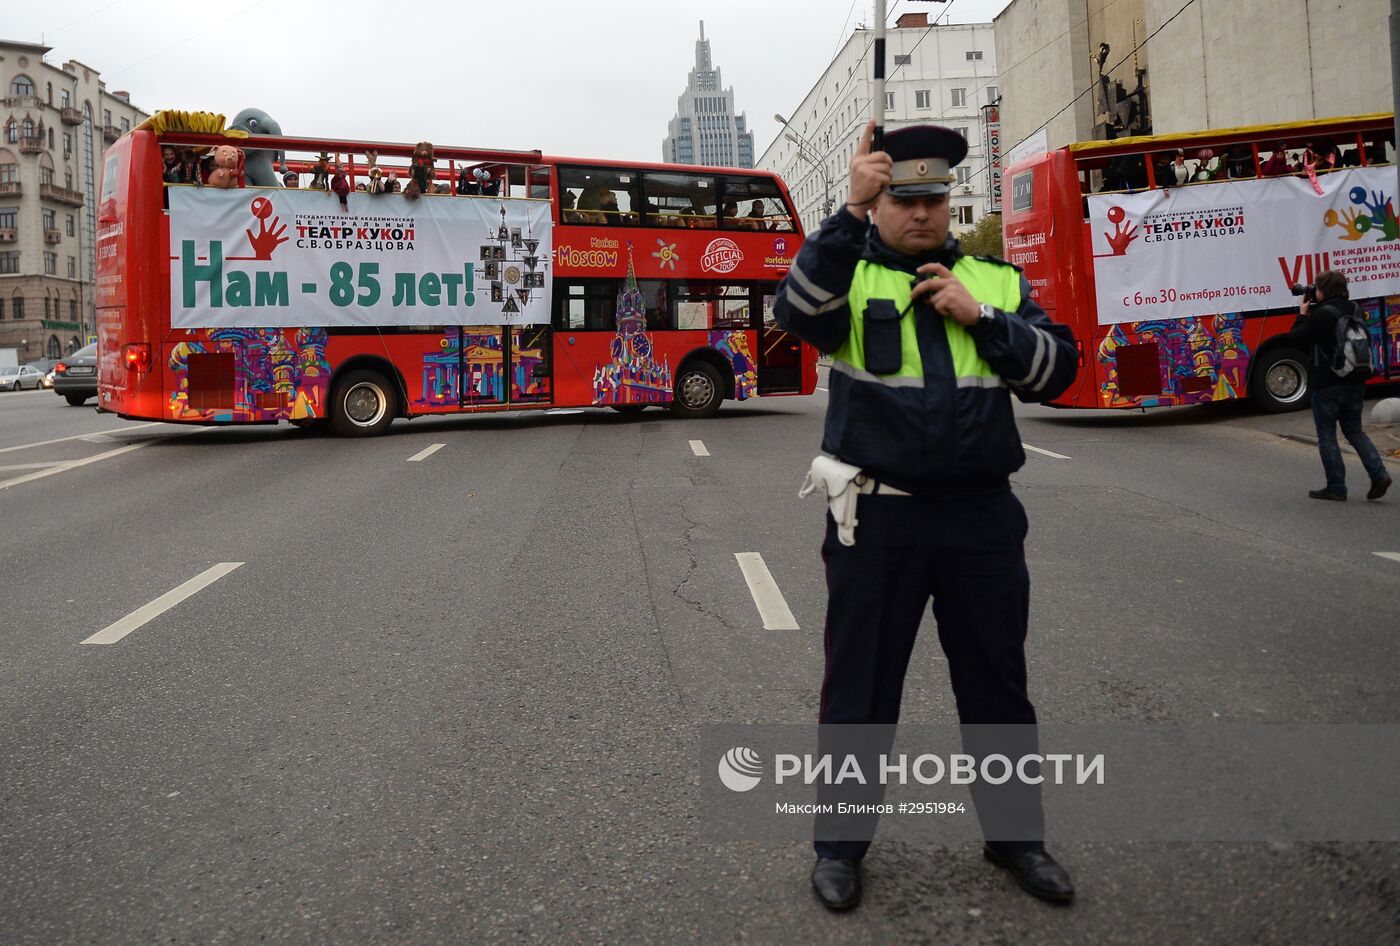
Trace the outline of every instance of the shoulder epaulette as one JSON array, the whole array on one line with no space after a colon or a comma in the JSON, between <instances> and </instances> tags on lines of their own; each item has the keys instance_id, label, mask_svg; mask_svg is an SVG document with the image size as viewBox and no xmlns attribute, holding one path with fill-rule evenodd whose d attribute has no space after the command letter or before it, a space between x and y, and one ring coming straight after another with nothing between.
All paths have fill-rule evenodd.
<instances>
[{"instance_id":1,"label":"shoulder epaulette","mask_svg":"<svg viewBox=\"0 0 1400 946\"><path fill-rule=\"evenodd\" d=\"M1023 272L1023 268L1004 259L993 255L978 255L974 257L980 260L1013 268L1018 272Z\"/></svg>"}]
</instances>

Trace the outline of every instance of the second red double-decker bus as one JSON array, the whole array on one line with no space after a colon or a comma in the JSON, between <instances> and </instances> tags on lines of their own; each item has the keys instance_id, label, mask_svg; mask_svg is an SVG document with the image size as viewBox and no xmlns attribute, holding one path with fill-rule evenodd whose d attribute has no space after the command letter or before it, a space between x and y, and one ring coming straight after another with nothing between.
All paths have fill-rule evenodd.
<instances>
[{"instance_id":1,"label":"second red double-decker bus","mask_svg":"<svg viewBox=\"0 0 1400 946\"><path fill-rule=\"evenodd\" d=\"M1307 403L1307 355L1287 338L1299 310L1292 287L1307 285L1325 268L1345 273L1371 327L1376 381L1400 378L1400 223L1396 217L1393 119L1389 113L1293 123L1078 143L1017 162L1008 168L1003 225L1006 258L1023 268L1039 303L1053 318L1072 327L1081 349L1079 378L1054 406L1090 408L1132 408L1200 403L1248 396L1266 410L1284 411Z\"/></svg>"},{"instance_id":2,"label":"second red double-decker bus","mask_svg":"<svg viewBox=\"0 0 1400 946\"><path fill-rule=\"evenodd\" d=\"M117 141L105 154L98 214L99 408L127 418L213 424L329 421L345 435L379 434L396 418L459 412L602 405L629 412L658 404L686 416L711 416L725 398L811 394L816 382L816 351L775 326L771 312L775 289L803 239L785 186L770 172L564 158L524 152L196 132L166 112ZM254 148L290 157L272 180L247 180Z\"/></svg>"}]
</instances>

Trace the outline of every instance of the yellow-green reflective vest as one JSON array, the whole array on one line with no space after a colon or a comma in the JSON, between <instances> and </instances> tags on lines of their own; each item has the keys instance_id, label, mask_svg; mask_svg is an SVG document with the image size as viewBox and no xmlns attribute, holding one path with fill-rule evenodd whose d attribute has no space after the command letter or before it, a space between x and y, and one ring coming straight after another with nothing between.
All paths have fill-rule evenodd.
<instances>
[{"instance_id":1,"label":"yellow-green reflective vest","mask_svg":"<svg viewBox=\"0 0 1400 946\"><path fill-rule=\"evenodd\" d=\"M864 346L864 315L870 299L891 300L898 312L905 312L917 276L863 259L855 270L848 296L851 319L851 330L845 342L832 356L862 373L867 373ZM974 299L1003 311L1016 311L1020 304L1020 272L1012 266L964 256L958 259L951 271L966 287ZM997 379L997 375L977 351L974 340L965 328L951 319L943 319L955 374L960 386L982 386L979 379ZM896 378L924 379L924 368L917 340L914 310L910 309L903 317L900 324L902 363L896 373L873 376L887 382Z\"/></svg>"}]
</instances>

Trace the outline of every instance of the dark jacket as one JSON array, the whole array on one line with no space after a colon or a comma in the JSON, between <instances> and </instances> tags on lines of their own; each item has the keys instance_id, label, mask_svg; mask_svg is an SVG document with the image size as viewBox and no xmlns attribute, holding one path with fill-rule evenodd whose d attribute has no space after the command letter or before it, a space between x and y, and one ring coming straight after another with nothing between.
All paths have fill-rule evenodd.
<instances>
[{"instance_id":1,"label":"dark jacket","mask_svg":"<svg viewBox=\"0 0 1400 946\"><path fill-rule=\"evenodd\" d=\"M832 370L829 381L829 400L822 450L893 486L918 494L941 495L1000 487L1025 461L1007 388L1029 403L1051 400L1068 388L1076 375L1078 354L1070 328L1053 322L1031 298L1029 283L1021 276L1019 303L1012 312L999 312L994 324L967 329L981 357L1001 379L996 386L959 386L943 318L924 302L915 306L912 315L924 376L920 385L888 384L867 373ZM908 274L927 262L940 262L951 270L963 255L951 235L941 249L914 259L895 252L882 242L877 230L842 209L809 235L778 289L774 314L779 324L827 354L841 349L853 327L847 299L857 265L863 259Z\"/></svg>"},{"instance_id":2,"label":"dark jacket","mask_svg":"<svg viewBox=\"0 0 1400 946\"><path fill-rule=\"evenodd\" d=\"M1350 312L1355 305L1351 300L1333 298L1311 305L1308 317L1299 316L1290 333L1290 341L1307 355L1309 383L1315 388L1352 384L1360 386L1365 383L1365 377L1356 374L1340 379L1332 369L1336 354L1336 325L1343 311Z\"/></svg>"}]
</instances>

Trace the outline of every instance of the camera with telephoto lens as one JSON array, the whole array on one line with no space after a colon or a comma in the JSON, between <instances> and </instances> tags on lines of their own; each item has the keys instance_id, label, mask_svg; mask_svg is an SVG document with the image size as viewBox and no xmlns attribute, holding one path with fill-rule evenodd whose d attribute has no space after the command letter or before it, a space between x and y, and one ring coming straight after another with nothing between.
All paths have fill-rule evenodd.
<instances>
[{"instance_id":1,"label":"camera with telephoto lens","mask_svg":"<svg viewBox=\"0 0 1400 946\"><path fill-rule=\"evenodd\" d=\"M1318 302L1315 286L1311 284L1295 284L1290 287L1290 292L1295 296L1301 297L1310 303Z\"/></svg>"}]
</instances>

